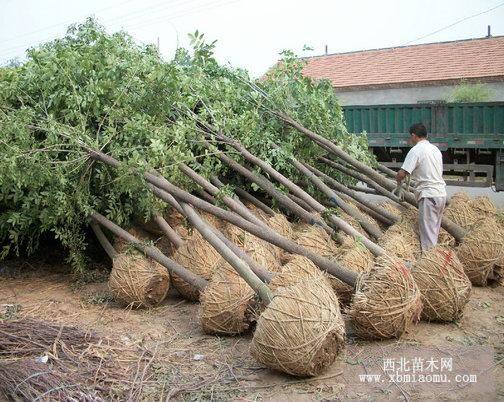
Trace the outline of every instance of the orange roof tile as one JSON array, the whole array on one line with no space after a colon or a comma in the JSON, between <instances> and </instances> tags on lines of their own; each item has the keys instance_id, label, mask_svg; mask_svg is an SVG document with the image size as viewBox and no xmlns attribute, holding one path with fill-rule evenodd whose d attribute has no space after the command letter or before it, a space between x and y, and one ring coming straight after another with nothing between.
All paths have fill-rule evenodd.
<instances>
[{"instance_id":1,"label":"orange roof tile","mask_svg":"<svg viewBox=\"0 0 504 402\"><path fill-rule=\"evenodd\" d=\"M346 88L395 86L426 85L457 81L462 79L471 80L475 79L504 81L504 36L436 43L335 54L311 57L306 59L307 63L302 72L308 76L318 79L329 79L334 87L340 89Z\"/></svg>"}]
</instances>

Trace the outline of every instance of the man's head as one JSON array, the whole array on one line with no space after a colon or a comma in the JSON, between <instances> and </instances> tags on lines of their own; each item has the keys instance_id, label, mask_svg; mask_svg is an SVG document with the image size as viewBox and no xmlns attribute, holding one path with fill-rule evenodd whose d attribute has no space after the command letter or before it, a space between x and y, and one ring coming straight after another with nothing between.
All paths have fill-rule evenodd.
<instances>
[{"instance_id":1,"label":"man's head","mask_svg":"<svg viewBox=\"0 0 504 402\"><path fill-rule=\"evenodd\" d=\"M411 139L412 144L415 145L420 141L426 139L427 137L427 131L425 126L421 123L415 123L410 127L409 131Z\"/></svg>"}]
</instances>

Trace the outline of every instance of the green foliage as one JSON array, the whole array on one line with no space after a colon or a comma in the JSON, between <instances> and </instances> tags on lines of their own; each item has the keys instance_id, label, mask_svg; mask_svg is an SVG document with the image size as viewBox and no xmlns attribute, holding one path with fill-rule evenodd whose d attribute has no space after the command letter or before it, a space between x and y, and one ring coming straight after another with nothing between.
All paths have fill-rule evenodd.
<instances>
[{"instance_id":1,"label":"green foliage","mask_svg":"<svg viewBox=\"0 0 504 402\"><path fill-rule=\"evenodd\" d=\"M447 98L447 102L462 103L481 102L485 102L491 100L493 93L491 89L484 84L480 83L472 84L463 81L455 87L451 93Z\"/></svg>"},{"instance_id":2,"label":"green foliage","mask_svg":"<svg viewBox=\"0 0 504 402\"><path fill-rule=\"evenodd\" d=\"M191 191L195 185L178 170L178 163L185 162L204 176L226 176L231 185L237 185L236 177L202 144L204 127L218 130L243 142L246 147L295 181L303 179L288 162L291 155L314 164L323 151L296 131L286 127L270 112L275 109L285 111L311 129L338 143L359 159L368 162L372 160L368 152L366 138L349 135L343 124L342 113L330 84L325 81L314 82L301 74L303 64L292 52L284 52L283 62L264 80L254 84L246 71L219 65L213 56L215 42L206 43L203 34L196 32L190 36L193 50L179 49L171 62L163 61L154 46L139 46L124 31L110 35L91 19L70 27L65 37L29 50L27 63L0 69L0 239L2 246L0 259L10 253L33 252L38 248L41 237L51 233L67 249L74 269L82 271L87 263L85 259L87 216L91 209L96 209L123 227L139 218L146 219L165 208L149 191L142 178L131 173L130 166L142 171L155 169L170 181ZM100 149L125 163L121 169L113 169L89 159L82 144ZM219 150L232 153L231 149L218 145ZM220 193L227 194L230 187Z\"/></svg>"}]
</instances>

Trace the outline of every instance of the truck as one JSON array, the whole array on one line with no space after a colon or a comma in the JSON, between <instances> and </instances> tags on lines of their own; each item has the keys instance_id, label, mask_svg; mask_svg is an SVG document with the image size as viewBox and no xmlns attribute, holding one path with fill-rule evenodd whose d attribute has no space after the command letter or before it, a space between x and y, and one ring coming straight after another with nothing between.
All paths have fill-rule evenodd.
<instances>
[{"instance_id":1,"label":"truck","mask_svg":"<svg viewBox=\"0 0 504 402\"><path fill-rule=\"evenodd\" d=\"M439 147L443 155L445 177L448 184L481 187L495 186L496 191L504 191L504 102L458 103L431 102L431 103L375 105L363 106L342 106L347 129L350 133L366 133L370 147L380 163L391 168L399 168L409 149L409 127L414 123L421 122L426 126L430 141Z\"/></svg>"}]
</instances>

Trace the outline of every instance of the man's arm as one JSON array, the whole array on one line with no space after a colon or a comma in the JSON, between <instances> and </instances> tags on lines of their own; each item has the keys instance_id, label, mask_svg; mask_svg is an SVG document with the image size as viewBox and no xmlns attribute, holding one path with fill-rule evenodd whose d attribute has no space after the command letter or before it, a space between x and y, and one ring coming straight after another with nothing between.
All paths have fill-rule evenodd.
<instances>
[{"instance_id":1,"label":"man's arm","mask_svg":"<svg viewBox=\"0 0 504 402\"><path fill-rule=\"evenodd\" d=\"M405 178L406 178L409 173L405 170L404 169L400 169L397 173L396 175L396 179L397 185L400 185Z\"/></svg>"}]
</instances>

